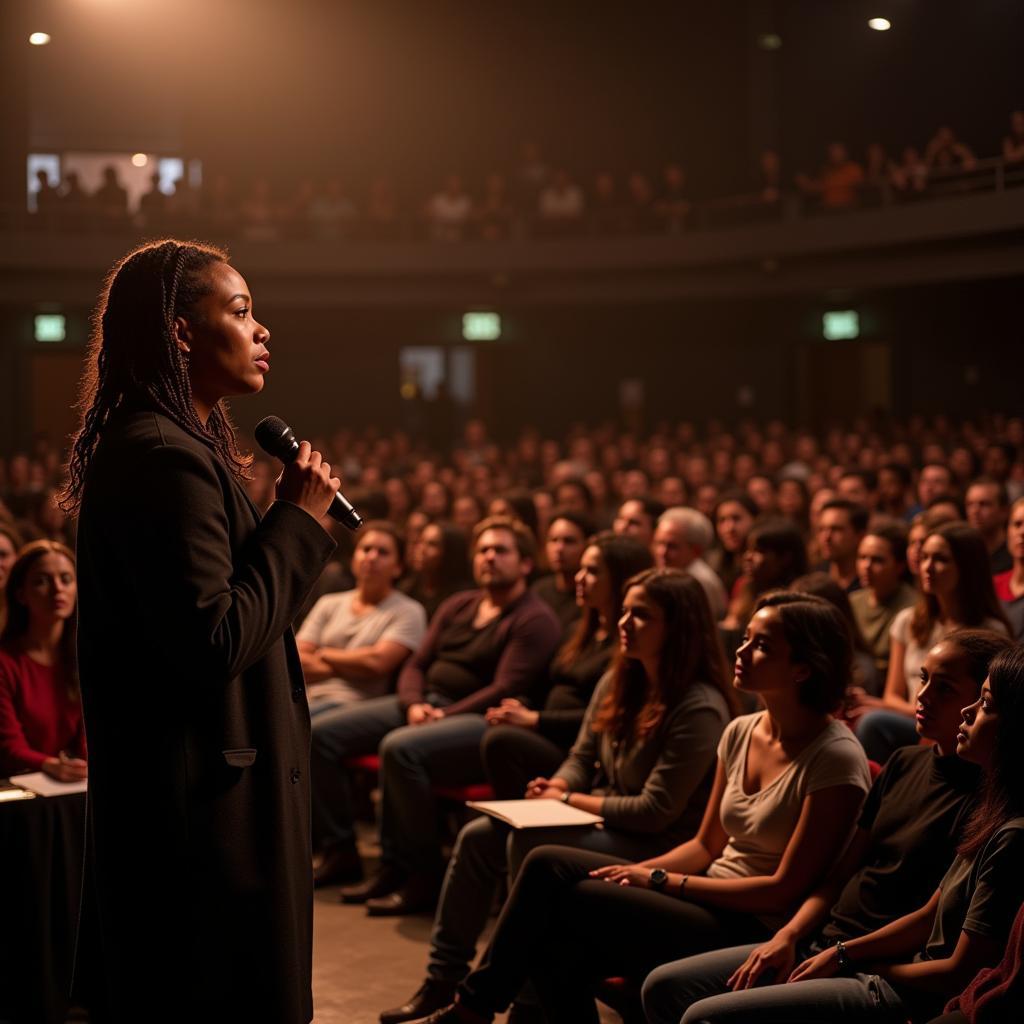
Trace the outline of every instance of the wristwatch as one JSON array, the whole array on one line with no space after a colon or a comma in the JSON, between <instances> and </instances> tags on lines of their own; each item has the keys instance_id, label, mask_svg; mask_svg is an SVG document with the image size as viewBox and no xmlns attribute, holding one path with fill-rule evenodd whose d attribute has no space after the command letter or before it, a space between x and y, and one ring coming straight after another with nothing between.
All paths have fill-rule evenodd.
<instances>
[{"instance_id":1,"label":"wristwatch","mask_svg":"<svg viewBox=\"0 0 1024 1024\"><path fill-rule=\"evenodd\" d=\"M649 878L649 888L654 891L662 891L667 883L668 877L667 871L661 868L655 868L650 871Z\"/></svg>"}]
</instances>

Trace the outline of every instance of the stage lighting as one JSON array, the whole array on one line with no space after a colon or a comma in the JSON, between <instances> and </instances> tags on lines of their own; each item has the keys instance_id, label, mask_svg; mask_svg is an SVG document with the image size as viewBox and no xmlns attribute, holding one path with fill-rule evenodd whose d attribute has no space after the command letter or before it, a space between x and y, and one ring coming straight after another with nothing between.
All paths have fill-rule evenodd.
<instances>
[{"instance_id":1,"label":"stage lighting","mask_svg":"<svg viewBox=\"0 0 1024 1024\"><path fill-rule=\"evenodd\" d=\"M891 23L888 19L880 17L877 17L869 19L868 24L870 28L876 31L888 31L892 27Z\"/></svg>"},{"instance_id":2,"label":"stage lighting","mask_svg":"<svg viewBox=\"0 0 1024 1024\"><path fill-rule=\"evenodd\" d=\"M854 310L836 310L824 312L822 320L822 330L825 340L848 340L858 338L860 333L859 318L858 312Z\"/></svg>"},{"instance_id":3,"label":"stage lighting","mask_svg":"<svg viewBox=\"0 0 1024 1024\"><path fill-rule=\"evenodd\" d=\"M501 321L499 313L476 311L463 314L462 329L463 338L468 341L487 341L498 340L501 335Z\"/></svg>"},{"instance_id":4,"label":"stage lighting","mask_svg":"<svg viewBox=\"0 0 1024 1024\"><path fill-rule=\"evenodd\" d=\"M32 32L29 37L29 44L36 46L40 46L47 45L51 40L50 34L43 32Z\"/></svg>"},{"instance_id":5,"label":"stage lighting","mask_svg":"<svg viewBox=\"0 0 1024 1024\"><path fill-rule=\"evenodd\" d=\"M140 168L145 167L148 163L148 156L144 153L135 153L131 158L131 163L136 167Z\"/></svg>"}]
</instances>

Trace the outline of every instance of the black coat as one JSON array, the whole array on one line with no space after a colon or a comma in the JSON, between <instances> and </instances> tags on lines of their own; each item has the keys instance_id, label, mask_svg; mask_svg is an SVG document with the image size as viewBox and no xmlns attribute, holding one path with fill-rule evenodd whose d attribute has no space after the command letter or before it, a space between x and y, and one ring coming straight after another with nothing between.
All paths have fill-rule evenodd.
<instances>
[{"instance_id":1,"label":"black coat","mask_svg":"<svg viewBox=\"0 0 1024 1024\"><path fill-rule=\"evenodd\" d=\"M75 987L103 1021L259 1020L281 1024L306 1024L311 1018L312 901L308 775L309 717L302 673L290 623L335 545L315 519L294 505L277 501L262 520L239 484L213 450L158 413L121 413L105 430L87 475L78 534L80 675L89 754L86 872Z\"/></svg>"}]
</instances>

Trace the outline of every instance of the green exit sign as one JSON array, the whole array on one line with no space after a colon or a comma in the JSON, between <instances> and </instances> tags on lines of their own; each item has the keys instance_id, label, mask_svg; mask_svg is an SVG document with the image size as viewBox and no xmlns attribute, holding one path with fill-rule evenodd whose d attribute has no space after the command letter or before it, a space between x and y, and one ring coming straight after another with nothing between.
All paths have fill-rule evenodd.
<instances>
[{"instance_id":1,"label":"green exit sign","mask_svg":"<svg viewBox=\"0 0 1024 1024\"><path fill-rule=\"evenodd\" d=\"M63 342L66 337L66 323L64 315L56 314L41 314L34 317L34 337L37 342Z\"/></svg>"},{"instance_id":2,"label":"green exit sign","mask_svg":"<svg viewBox=\"0 0 1024 1024\"><path fill-rule=\"evenodd\" d=\"M463 338L468 341L489 341L498 340L501 336L501 319L499 314L494 312L475 311L464 313L462 320L462 330Z\"/></svg>"},{"instance_id":3,"label":"green exit sign","mask_svg":"<svg viewBox=\"0 0 1024 1024\"><path fill-rule=\"evenodd\" d=\"M854 310L836 310L823 313L822 328L823 335L826 340L842 340L858 338L860 333L859 316L858 312Z\"/></svg>"}]
</instances>

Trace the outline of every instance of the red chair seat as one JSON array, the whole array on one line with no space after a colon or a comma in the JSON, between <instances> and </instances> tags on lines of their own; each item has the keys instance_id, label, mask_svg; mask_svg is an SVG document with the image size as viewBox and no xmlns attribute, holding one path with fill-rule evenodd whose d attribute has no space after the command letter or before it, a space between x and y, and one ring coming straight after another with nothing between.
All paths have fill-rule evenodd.
<instances>
[{"instance_id":1,"label":"red chair seat","mask_svg":"<svg viewBox=\"0 0 1024 1024\"><path fill-rule=\"evenodd\" d=\"M492 799L494 795L490 786L482 783L464 785L438 786L434 788L434 792L439 797L457 802L475 801ZM378 754L353 756L345 759L345 765L350 768L379 774L380 766L380 758Z\"/></svg>"}]
</instances>

